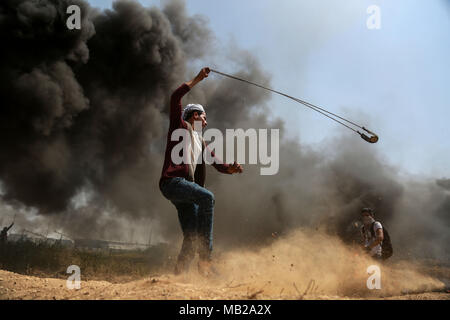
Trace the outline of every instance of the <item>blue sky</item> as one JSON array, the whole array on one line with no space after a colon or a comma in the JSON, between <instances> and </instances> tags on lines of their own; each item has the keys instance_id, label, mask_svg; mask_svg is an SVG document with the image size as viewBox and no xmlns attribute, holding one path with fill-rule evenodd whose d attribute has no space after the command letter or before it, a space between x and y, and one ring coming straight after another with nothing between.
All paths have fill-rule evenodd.
<instances>
[{"instance_id":1,"label":"blue sky","mask_svg":"<svg viewBox=\"0 0 450 320\"><path fill-rule=\"evenodd\" d=\"M379 134L381 140L374 147L389 163L398 167L401 172L428 177L450 178L450 10L449 0L399 0L393 1L371 0L333 0L285 1L265 0L227 1L193 0L186 3L189 14L201 14L209 18L208 26L216 35L216 43L225 46L230 43L234 43L257 56L264 69L272 75L272 87L339 113L364 124ZM288 134L293 135L303 143L314 146L343 130L332 121L284 98L274 96L270 103L276 114L286 121ZM367 7L374 4L381 8L381 30L370 30L366 27ZM112 0L90 0L91 5L103 8L110 7ZM160 6L164 1L140 0L142 4ZM211 65L216 62L204 60L204 65ZM365 143L355 136L355 143Z\"/></svg>"}]
</instances>

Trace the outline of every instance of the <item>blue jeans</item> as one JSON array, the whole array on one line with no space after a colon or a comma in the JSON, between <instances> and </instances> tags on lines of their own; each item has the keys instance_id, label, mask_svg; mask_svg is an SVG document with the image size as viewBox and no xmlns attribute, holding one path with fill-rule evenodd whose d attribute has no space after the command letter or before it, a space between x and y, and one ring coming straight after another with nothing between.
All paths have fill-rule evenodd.
<instances>
[{"instance_id":1,"label":"blue jeans","mask_svg":"<svg viewBox=\"0 0 450 320\"><path fill-rule=\"evenodd\" d=\"M197 250L201 260L210 260L213 246L213 223L214 205L215 201L213 193L195 183L179 177L168 179L163 181L161 185L161 190L164 196L174 204L177 210L180 223L184 237L182 247L177 261L189 263L195 256ZM196 242L198 242L198 248L196 248Z\"/></svg>"}]
</instances>

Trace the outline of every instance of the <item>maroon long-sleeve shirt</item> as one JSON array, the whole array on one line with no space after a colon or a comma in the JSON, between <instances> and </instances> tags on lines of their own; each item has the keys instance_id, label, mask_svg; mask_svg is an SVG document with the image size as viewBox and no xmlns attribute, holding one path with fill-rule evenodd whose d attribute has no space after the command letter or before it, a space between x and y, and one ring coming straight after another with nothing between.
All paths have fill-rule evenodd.
<instances>
[{"instance_id":1,"label":"maroon long-sleeve shirt","mask_svg":"<svg viewBox=\"0 0 450 320\"><path fill-rule=\"evenodd\" d=\"M160 187L163 180L176 177L181 177L190 180L189 175L189 164L174 164L171 158L172 149L181 141L171 141L171 136L174 130L181 128L188 130L186 123L182 118L182 108L181 99L190 89L187 84L183 83L180 87L173 92L170 103L170 120L164 162L161 177L159 183ZM206 173L205 163L202 152L202 163L197 164L194 176L194 181L201 186L204 186ZM229 165L225 164L224 165L220 159L215 158L213 165L219 172L230 174L227 172ZM214 152L209 151L213 157L215 157Z\"/></svg>"}]
</instances>

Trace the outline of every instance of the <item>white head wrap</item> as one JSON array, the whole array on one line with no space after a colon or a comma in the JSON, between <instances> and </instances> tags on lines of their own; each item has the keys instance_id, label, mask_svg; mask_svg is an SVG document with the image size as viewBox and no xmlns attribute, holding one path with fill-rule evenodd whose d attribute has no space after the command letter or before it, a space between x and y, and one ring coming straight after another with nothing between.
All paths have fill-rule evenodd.
<instances>
[{"instance_id":1,"label":"white head wrap","mask_svg":"<svg viewBox=\"0 0 450 320\"><path fill-rule=\"evenodd\" d=\"M202 113L206 112L205 111L202 105L198 104L188 104L184 109L182 113L182 119L184 120L188 120L184 118L184 117L192 111L198 111Z\"/></svg>"}]
</instances>

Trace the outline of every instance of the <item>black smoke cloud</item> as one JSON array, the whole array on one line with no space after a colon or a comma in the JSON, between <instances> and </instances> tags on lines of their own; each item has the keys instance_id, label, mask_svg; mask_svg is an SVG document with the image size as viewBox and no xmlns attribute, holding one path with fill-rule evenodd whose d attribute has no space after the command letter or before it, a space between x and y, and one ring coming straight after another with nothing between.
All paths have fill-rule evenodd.
<instances>
[{"instance_id":1,"label":"black smoke cloud","mask_svg":"<svg viewBox=\"0 0 450 320\"><path fill-rule=\"evenodd\" d=\"M16 200L27 205L35 206L46 212L64 208L74 189L82 184L83 180L67 135L80 113L89 109L89 100L84 94L82 86L77 80L71 64L86 63L89 57L89 51L86 42L94 33L94 25L84 16L81 31L71 32L65 27L65 10L69 1L3 1L0 5L0 36L3 48L0 53L0 95L1 103L0 120L1 132L0 143L2 151L0 159L0 176L4 183L6 200ZM85 11L89 10L86 3L79 1L72 1Z\"/></svg>"},{"instance_id":2,"label":"black smoke cloud","mask_svg":"<svg viewBox=\"0 0 450 320\"><path fill-rule=\"evenodd\" d=\"M4 50L0 51L0 148L1 200L17 207L35 208L37 216L21 209L17 220L22 226L35 229L42 225L62 230L73 237L92 237L132 241L133 225L148 225L150 219L161 237L173 240L181 235L174 207L162 197L158 189L167 129L168 98L173 90L196 73L192 66L204 61L211 66L211 61L224 61L241 77L270 86L270 77L251 53L232 46L225 50L214 50L214 38L203 16L188 16L182 1L170 1L162 8L146 8L134 1L116 1L111 10L98 11L82 1L33 0L3 0L0 5L0 35ZM388 226L398 253L404 247L419 255L449 256L446 246L449 241L449 207L448 181L407 181L399 176L396 168L389 167L374 147L345 132L313 149L285 136L282 122L270 114L277 106L268 106L270 94L257 88L212 74L184 98L184 103L199 102L206 106L210 125L219 128L281 128L280 171L276 176L260 176L258 166L247 165L243 175L223 176L208 168L207 185L216 195L215 237L218 246L258 245L271 238L273 232L282 233L298 227L320 228L324 226L345 240L352 241L357 230L352 227L362 206L375 207L377 217ZM65 9L70 4L78 4L82 10L82 30L68 30L65 25L67 16ZM146 241L149 235L144 231L142 241ZM218 51L226 52L220 57Z\"/></svg>"},{"instance_id":3,"label":"black smoke cloud","mask_svg":"<svg viewBox=\"0 0 450 320\"><path fill-rule=\"evenodd\" d=\"M210 47L213 37L206 25L206 19L200 16L187 17L183 1L169 1L164 8L146 8L134 1L115 1L112 10L98 11L82 1L47 1L18 0L1 2L1 39L9 47L1 52L1 137L0 178L2 182L2 201L22 207L36 208L41 215L56 214L65 218L55 218L63 228L77 236L81 233L95 235L104 223L104 217L116 214L136 219L145 216L160 215L169 208L160 194L157 185L161 169L167 123L168 99L171 92L185 80L186 69L190 62L201 58L212 51ZM68 30L65 24L67 18L66 7L72 4L80 5L82 14L81 30ZM204 96L220 103L227 95L223 90L232 89L227 82L218 81L217 88L211 88L212 96L205 91ZM82 191L90 194L90 209L73 210L73 198ZM255 90L241 89L235 93L250 98L250 104L254 105L266 99L267 95L256 95ZM239 61L248 76L256 79L260 72L254 62ZM224 102L231 108L239 108L242 115L245 108L236 95L230 100L228 96ZM167 226L173 231L176 220ZM91 228L75 228L84 224ZM211 106L212 113L217 107Z\"/></svg>"},{"instance_id":4,"label":"black smoke cloud","mask_svg":"<svg viewBox=\"0 0 450 320\"><path fill-rule=\"evenodd\" d=\"M184 34L178 36L176 32L187 33L189 28L200 29L195 22L186 17L181 3L173 3L169 7L177 6L179 12L174 18L179 23L174 28L166 15L158 9L146 9L134 2L117 1L112 9L99 13L82 1L50 1L4 1L1 5L1 39L8 49L1 52L1 138L2 154L0 164L0 175L5 187L4 200L13 200L38 209L43 213L56 213L66 210L72 197L87 183L91 184L101 200L110 200L118 206L133 212L124 197L116 197L117 185L126 182L131 174L144 174L147 182L154 181L161 155L151 156L149 146L155 138L161 138L165 108L168 94L183 79L185 65L190 53L183 49ZM69 4L78 4L81 8L83 20L81 30L70 31L64 26L68 15L64 12ZM197 39L196 44L202 48L201 39Z\"/></svg>"}]
</instances>

